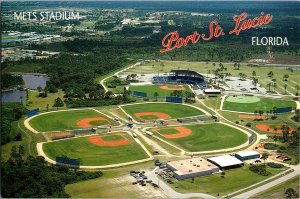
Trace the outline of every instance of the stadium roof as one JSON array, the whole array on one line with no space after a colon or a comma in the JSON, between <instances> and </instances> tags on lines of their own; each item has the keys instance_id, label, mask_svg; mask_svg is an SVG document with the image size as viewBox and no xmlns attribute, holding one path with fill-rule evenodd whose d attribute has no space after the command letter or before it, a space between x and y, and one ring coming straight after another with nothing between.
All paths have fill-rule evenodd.
<instances>
[{"instance_id":1,"label":"stadium roof","mask_svg":"<svg viewBox=\"0 0 300 199\"><path fill-rule=\"evenodd\" d=\"M207 159L214 163L220 166L221 167L227 167L232 166L239 165L243 164L243 162L236 158L230 155L222 155L224 156L220 156L209 158Z\"/></svg>"},{"instance_id":2,"label":"stadium roof","mask_svg":"<svg viewBox=\"0 0 300 199\"><path fill-rule=\"evenodd\" d=\"M259 152L252 150L248 150L250 151L243 151L236 153L238 155L242 157L250 156L255 155L260 155L260 153L257 153Z\"/></svg>"}]
</instances>

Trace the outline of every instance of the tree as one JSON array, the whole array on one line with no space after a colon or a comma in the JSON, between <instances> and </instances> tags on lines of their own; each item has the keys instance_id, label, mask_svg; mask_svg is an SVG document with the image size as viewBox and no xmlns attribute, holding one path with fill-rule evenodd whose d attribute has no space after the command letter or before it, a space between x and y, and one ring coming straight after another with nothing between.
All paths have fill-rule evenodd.
<instances>
[{"instance_id":1,"label":"tree","mask_svg":"<svg viewBox=\"0 0 300 199\"><path fill-rule=\"evenodd\" d=\"M259 110L259 112L260 118L264 113L264 111L263 110Z\"/></svg>"},{"instance_id":2,"label":"tree","mask_svg":"<svg viewBox=\"0 0 300 199\"><path fill-rule=\"evenodd\" d=\"M290 130L289 126L285 124L284 125L283 124L281 128L282 132L282 142L287 142L288 140L288 134Z\"/></svg>"},{"instance_id":3,"label":"tree","mask_svg":"<svg viewBox=\"0 0 300 199\"><path fill-rule=\"evenodd\" d=\"M258 82L258 78L253 77L252 80L254 87L256 87Z\"/></svg>"},{"instance_id":4,"label":"tree","mask_svg":"<svg viewBox=\"0 0 300 199\"><path fill-rule=\"evenodd\" d=\"M265 164L265 160L268 159L269 155L268 153L264 152L263 154L262 152L262 157L260 157L264 160L264 164Z\"/></svg>"},{"instance_id":5,"label":"tree","mask_svg":"<svg viewBox=\"0 0 300 199\"><path fill-rule=\"evenodd\" d=\"M267 84L269 92L271 91L270 86L271 88L271 83L269 83Z\"/></svg>"},{"instance_id":6,"label":"tree","mask_svg":"<svg viewBox=\"0 0 300 199\"><path fill-rule=\"evenodd\" d=\"M158 92L155 92L153 95L156 101L158 100L158 96L159 96Z\"/></svg>"},{"instance_id":7,"label":"tree","mask_svg":"<svg viewBox=\"0 0 300 199\"><path fill-rule=\"evenodd\" d=\"M299 198L299 193L298 193L292 188L288 188L285 192L285 197L288 198Z\"/></svg>"},{"instance_id":8,"label":"tree","mask_svg":"<svg viewBox=\"0 0 300 199\"><path fill-rule=\"evenodd\" d=\"M273 139L276 145L277 140L278 142L278 137L279 136L275 135L274 134Z\"/></svg>"},{"instance_id":9,"label":"tree","mask_svg":"<svg viewBox=\"0 0 300 199\"><path fill-rule=\"evenodd\" d=\"M296 122L299 122L300 120L300 109L296 109L295 112L295 114L293 118Z\"/></svg>"},{"instance_id":10,"label":"tree","mask_svg":"<svg viewBox=\"0 0 300 199\"><path fill-rule=\"evenodd\" d=\"M287 84L284 84L285 93L286 95Z\"/></svg>"},{"instance_id":11,"label":"tree","mask_svg":"<svg viewBox=\"0 0 300 199\"><path fill-rule=\"evenodd\" d=\"M273 77L274 74L273 71L271 71L267 74L268 76L269 77Z\"/></svg>"},{"instance_id":12,"label":"tree","mask_svg":"<svg viewBox=\"0 0 300 199\"><path fill-rule=\"evenodd\" d=\"M64 103L60 97L59 97L54 100L54 104L53 107L63 107L64 105Z\"/></svg>"},{"instance_id":13,"label":"tree","mask_svg":"<svg viewBox=\"0 0 300 199\"><path fill-rule=\"evenodd\" d=\"M283 77L284 81L287 81L289 77L289 75L288 74L284 74Z\"/></svg>"},{"instance_id":14,"label":"tree","mask_svg":"<svg viewBox=\"0 0 300 199\"><path fill-rule=\"evenodd\" d=\"M299 96L299 90L300 86L298 85L295 86L295 87L297 91L296 94L296 96Z\"/></svg>"},{"instance_id":15,"label":"tree","mask_svg":"<svg viewBox=\"0 0 300 199\"><path fill-rule=\"evenodd\" d=\"M105 94L105 98L107 99L111 99L113 95L114 95L112 91L107 91Z\"/></svg>"},{"instance_id":16,"label":"tree","mask_svg":"<svg viewBox=\"0 0 300 199\"><path fill-rule=\"evenodd\" d=\"M38 86L37 89L40 94L42 91L42 87L40 86Z\"/></svg>"}]
</instances>

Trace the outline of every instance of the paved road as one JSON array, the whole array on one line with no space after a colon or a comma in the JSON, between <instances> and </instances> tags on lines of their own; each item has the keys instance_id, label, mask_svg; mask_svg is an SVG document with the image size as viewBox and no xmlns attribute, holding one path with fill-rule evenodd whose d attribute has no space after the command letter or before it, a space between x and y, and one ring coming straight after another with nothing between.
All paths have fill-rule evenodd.
<instances>
[{"instance_id":1,"label":"paved road","mask_svg":"<svg viewBox=\"0 0 300 199\"><path fill-rule=\"evenodd\" d=\"M148 172L147 171L145 175L155 183L159 185L164 191L166 195L170 198L181 198L179 199L195 197L206 198L215 198L215 197L208 194L202 193L187 193L185 194L177 192L167 185L164 181L159 179L155 173L155 172L155 171L157 168L152 171Z\"/></svg>"},{"instance_id":2,"label":"paved road","mask_svg":"<svg viewBox=\"0 0 300 199\"><path fill-rule=\"evenodd\" d=\"M253 189L249 191L243 193L232 198L237 198L235 199L242 198L248 198L254 196L254 195L266 190L273 187L290 179L296 176L299 176L300 172L300 164L296 166L292 166L292 167L294 170L293 172L286 175L282 177L268 183Z\"/></svg>"}]
</instances>

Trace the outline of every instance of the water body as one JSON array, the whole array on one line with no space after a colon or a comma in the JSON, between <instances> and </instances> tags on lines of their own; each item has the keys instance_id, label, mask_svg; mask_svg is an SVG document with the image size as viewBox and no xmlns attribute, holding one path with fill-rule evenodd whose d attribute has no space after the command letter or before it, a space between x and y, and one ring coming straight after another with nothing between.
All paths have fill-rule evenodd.
<instances>
[{"instance_id":1,"label":"water body","mask_svg":"<svg viewBox=\"0 0 300 199\"><path fill-rule=\"evenodd\" d=\"M49 81L49 77L48 76L40 75L36 74L38 75L26 74L21 74L22 78L25 83L25 88L33 89L37 89L39 86L43 88L47 87L46 86L46 82Z\"/></svg>"},{"instance_id":2,"label":"water body","mask_svg":"<svg viewBox=\"0 0 300 199\"><path fill-rule=\"evenodd\" d=\"M17 90L3 91L1 91L1 102L22 102L26 100L26 92L23 90L19 90L15 89Z\"/></svg>"},{"instance_id":3,"label":"water body","mask_svg":"<svg viewBox=\"0 0 300 199\"><path fill-rule=\"evenodd\" d=\"M36 89L39 87L45 88L47 80L48 81L49 81L49 77L44 75L34 74L19 74L21 75L23 80L25 83L25 88L32 89ZM1 93L1 101L4 102L18 102L25 101L26 99L26 92L27 91L14 89L15 90L3 91Z\"/></svg>"}]
</instances>

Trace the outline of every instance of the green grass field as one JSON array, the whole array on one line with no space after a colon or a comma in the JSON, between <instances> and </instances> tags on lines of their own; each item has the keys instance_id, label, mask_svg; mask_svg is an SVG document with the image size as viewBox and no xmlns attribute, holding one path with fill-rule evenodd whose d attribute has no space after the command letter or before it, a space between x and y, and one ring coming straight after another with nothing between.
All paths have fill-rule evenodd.
<instances>
[{"instance_id":1,"label":"green grass field","mask_svg":"<svg viewBox=\"0 0 300 199\"><path fill-rule=\"evenodd\" d=\"M192 192L198 192L207 193L217 197L218 193L221 197L232 192L246 187L270 177L270 176L281 172L287 168L279 169L275 169L268 167L266 168L272 174L268 176L262 176L252 172L246 164L244 167L240 168L233 169L225 171L225 176L223 179L220 174L216 174L205 176L195 178L194 182L193 184L192 179L188 179L179 181L171 185L176 191L185 193Z\"/></svg>"},{"instance_id":2,"label":"green grass field","mask_svg":"<svg viewBox=\"0 0 300 199\"><path fill-rule=\"evenodd\" d=\"M134 116L135 113L148 112L159 112L167 114L172 118L188 117L191 116L201 115L205 114L201 111L195 108L188 106L180 104L170 103L146 103L142 104L136 104L132 105L122 106L123 110L133 117L134 119L138 120L140 119Z\"/></svg>"},{"instance_id":3,"label":"green grass field","mask_svg":"<svg viewBox=\"0 0 300 199\"><path fill-rule=\"evenodd\" d=\"M88 137L75 138L61 141L49 142L43 145L43 149L46 155L50 158L55 160L56 156L66 156L70 158L79 158L81 161L81 165L88 166L97 166L113 164L121 163L149 158L145 151L128 135L126 133L125 137L131 141L131 144L127 145L111 147L112 146L101 146L93 144L88 141ZM113 141L114 137L109 141Z\"/></svg>"},{"instance_id":4,"label":"green grass field","mask_svg":"<svg viewBox=\"0 0 300 199\"><path fill-rule=\"evenodd\" d=\"M285 190L289 188L293 188L296 192L298 189L298 194L299 192L299 176L297 177L295 177L285 182L275 186L260 193L250 198L285 198Z\"/></svg>"},{"instance_id":5,"label":"green grass field","mask_svg":"<svg viewBox=\"0 0 300 199\"><path fill-rule=\"evenodd\" d=\"M149 97L153 97L155 92L156 92L160 95L157 97L163 97L170 96L170 95L172 92L172 90L166 90L159 88L159 85L145 85L143 86L131 86L130 85L129 90L133 92L134 91L143 92L147 93L148 98ZM182 92L184 96L184 92L187 91L192 92L188 86L186 85L182 85L182 86L185 90L182 91ZM165 86L167 86L171 88L181 88L181 86L173 85L169 85L169 84Z\"/></svg>"},{"instance_id":6,"label":"green grass field","mask_svg":"<svg viewBox=\"0 0 300 199\"><path fill-rule=\"evenodd\" d=\"M116 124L117 123L113 121L100 113L90 109L87 109L83 110L77 110L63 111L50 113L42 115L40 115L30 120L29 123L34 129L40 132L54 131L63 130L68 130L79 129L81 128L77 126L76 122L79 120L86 118L99 117L103 117L107 119L112 125Z\"/></svg>"},{"instance_id":7,"label":"green grass field","mask_svg":"<svg viewBox=\"0 0 300 199\"><path fill-rule=\"evenodd\" d=\"M228 102L226 97L224 104L223 105L223 110L228 110L232 111L245 112L254 113L255 110L260 111L258 110L263 110L264 112L269 111L273 109L273 107L281 108L286 107L293 107L293 110L296 106L296 103L293 101L289 101L281 99L280 99L260 98L260 101L259 102L249 103L237 103L229 101Z\"/></svg>"},{"instance_id":8,"label":"green grass field","mask_svg":"<svg viewBox=\"0 0 300 199\"><path fill-rule=\"evenodd\" d=\"M215 150L228 148L233 147L240 145L244 143L248 140L248 136L244 133L238 130L228 126L218 123L211 124L191 125L183 126L192 130L192 134L186 137L174 139L167 139L160 135L165 140L178 146L179 147L192 152L200 151ZM160 134L171 134L170 131L175 130L171 127L166 127L168 128L163 128L157 131Z\"/></svg>"},{"instance_id":9,"label":"green grass field","mask_svg":"<svg viewBox=\"0 0 300 199\"><path fill-rule=\"evenodd\" d=\"M63 107L58 107L60 108L53 107L54 101L55 99L59 97L63 100L65 99L64 97L64 93L63 91L59 89L57 93L48 93L48 96L44 98L42 97L38 97L38 92L33 91L29 90L28 93L29 97L27 101L23 102L23 104L27 107L25 108L32 109L38 108L41 110L46 110L47 104L49 104L49 110L65 109L64 108L66 107L65 103Z\"/></svg>"}]
</instances>

